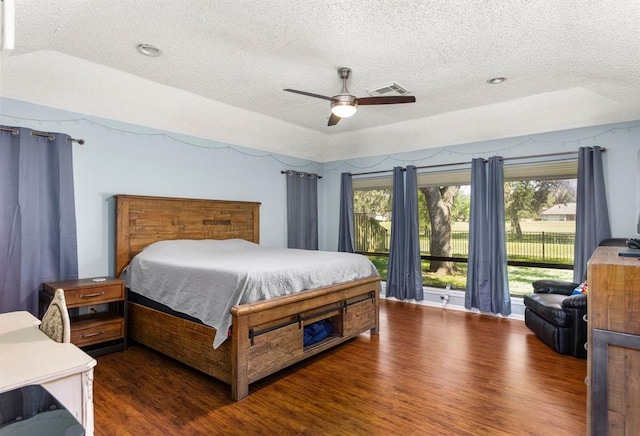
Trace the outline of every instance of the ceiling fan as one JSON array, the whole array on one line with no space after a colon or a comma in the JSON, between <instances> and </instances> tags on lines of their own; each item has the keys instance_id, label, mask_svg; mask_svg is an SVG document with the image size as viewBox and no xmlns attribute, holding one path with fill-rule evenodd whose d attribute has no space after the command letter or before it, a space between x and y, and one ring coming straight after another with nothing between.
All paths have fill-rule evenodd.
<instances>
[{"instance_id":1,"label":"ceiling fan","mask_svg":"<svg viewBox=\"0 0 640 436\"><path fill-rule=\"evenodd\" d=\"M354 115L359 105L377 105L388 104L411 103L416 101L415 96L390 96L368 97L358 98L350 94L345 83L349 77L351 69L344 67L338 69L339 77L344 81L340 93L332 97L291 89L283 89L285 91L327 100L331 101L331 115L328 122L328 126L332 126L337 124L341 118L346 118Z\"/></svg>"}]
</instances>

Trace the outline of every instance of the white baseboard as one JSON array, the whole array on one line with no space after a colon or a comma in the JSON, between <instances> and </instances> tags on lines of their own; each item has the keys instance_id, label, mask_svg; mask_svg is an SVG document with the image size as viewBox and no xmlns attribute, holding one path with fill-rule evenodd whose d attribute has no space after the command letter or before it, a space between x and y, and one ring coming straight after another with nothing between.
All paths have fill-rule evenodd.
<instances>
[{"instance_id":1,"label":"white baseboard","mask_svg":"<svg viewBox=\"0 0 640 436\"><path fill-rule=\"evenodd\" d=\"M447 302L441 298L445 295L445 289L427 287L423 287L424 297L423 301L409 300L403 300L406 302L440 308L446 310L454 310L488 315L493 316L503 317L502 315L482 312L476 309L467 309L464 304L465 300L465 292L456 290L449 291L449 300ZM511 297L511 305L512 313L506 318L524 321L524 307L522 297ZM386 297L386 282L382 282L382 288L381 297L386 299L397 300L395 297Z\"/></svg>"}]
</instances>

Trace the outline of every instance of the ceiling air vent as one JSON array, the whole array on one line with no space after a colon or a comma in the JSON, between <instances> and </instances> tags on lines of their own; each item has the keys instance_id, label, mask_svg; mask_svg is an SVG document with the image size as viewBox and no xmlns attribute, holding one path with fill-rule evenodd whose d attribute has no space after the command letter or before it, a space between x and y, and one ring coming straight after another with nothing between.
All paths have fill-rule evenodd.
<instances>
[{"instance_id":1,"label":"ceiling air vent","mask_svg":"<svg viewBox=\"0 0 640 436\"><path fill-rule=\"evenodd\" d=\"M367 90L368 93L373 96L400 96L408 94L409 92L407 89L395 82L393 82L371 89Z\"/></svg>"}]
</instances>

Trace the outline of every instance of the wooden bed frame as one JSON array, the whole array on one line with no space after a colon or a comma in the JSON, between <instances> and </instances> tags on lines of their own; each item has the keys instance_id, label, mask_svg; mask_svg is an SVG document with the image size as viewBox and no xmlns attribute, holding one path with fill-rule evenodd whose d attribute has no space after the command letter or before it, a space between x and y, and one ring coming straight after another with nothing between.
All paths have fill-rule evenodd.
<instances>
[{"instance_id":1,"label":"wooden bed frame","mask_svg":"<svg viewBox=\"0 0 640 436\"><path fill-rule=\"evenodd\" d=\"M379 325L379 298L380 278L376 276L253 303L232 307L232 332L229 338L215 350L212 345L216 329L199 323L190 321L135 303L129 303L129 337L134 340L206 373L231 385L233 399L240 400L248 395L249 384L288 366L333 347L369 330L376 335ZM116 195L116 250L115 272L118 277L134 256L151 243L162 240L185 239L220 239L241 238L259 244L259 203L250 202ZM327 319L333 324L334 332L322 341L307 347L303 346L303 327L308 324Z\"/></svg>"}]
</instances>

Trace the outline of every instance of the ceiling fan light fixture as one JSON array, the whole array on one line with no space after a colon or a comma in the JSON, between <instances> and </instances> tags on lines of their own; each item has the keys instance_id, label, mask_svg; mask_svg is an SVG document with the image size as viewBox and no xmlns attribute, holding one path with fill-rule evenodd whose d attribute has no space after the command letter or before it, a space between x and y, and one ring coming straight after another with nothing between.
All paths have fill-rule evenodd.
<instances>
[{"instance_id":1,"label":"ceiling fan light fixture","mask_svg":"<svg viewBox=\"0 0 640 436\"><path fill-rule=\"evenodd\" d=\"M354 103L348 102L334 101L331 105L331 110L333 114L341 118L347 118L352 116L357 112L357 107Z\"/></svg>"}]
</instances>

